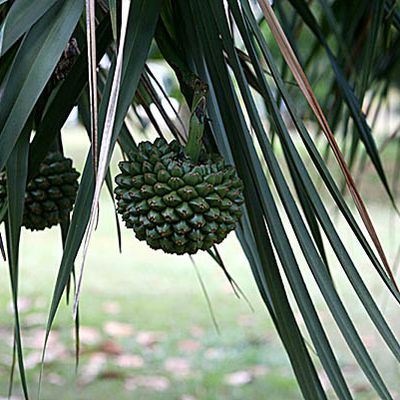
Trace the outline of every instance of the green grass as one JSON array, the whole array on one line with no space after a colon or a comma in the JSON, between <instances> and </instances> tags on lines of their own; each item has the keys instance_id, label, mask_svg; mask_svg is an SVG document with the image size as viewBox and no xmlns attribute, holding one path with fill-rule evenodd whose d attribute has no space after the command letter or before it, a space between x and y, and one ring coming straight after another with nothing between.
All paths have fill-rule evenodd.
<instances>
[{"instance_id":1,"label":"green grass","mask_svg":"<svg viewBox=\"0 0 400 400\"><path fill-rule=\"evenodd\" d=\"M131 376L139 375L164 376L170 379L170 389L164 392L145 391L141 390L135 391L135 398L151 399L166 398L176 399L186 393L202 399L232 399L255 398L257 393L268 392L287 398L298 398L298 392L286 358L259 299L248 268L234 237L230 238L222 254L234 251L227 261L256 308L256 312L252 313L244 301L238 301L229 291L222 272L205 256L196 257L198 266L208 289L220 329L219 335L214 328L192 266L188 257L176 257L155 253L132 238L129 232L124 232L124 254L119 256L114 240L110 240L110 232L113 228L105 218L109 211L106 205L102 206L103 219L93 241L85 273L81 312L82 326L95 328L101 337L93 345L84 345L79 375L85 375L85 366L106 339L111 340L121 346L123 354L135 354L144 358L144 367L133 370L122 370L114 365L115 356L109 355L102 373L117 372L115 379L97 379L92 383L74 388L73 342L71 333L72 325L69 309L63 305L55 325L55 330L70 354L46 366L42 395L44 399L60 398L65 399L117 398L121 399L132 398L132 392L124 389L124 381ZM47 310L57 266L56 261L60 257L59 247L54 239L55 231L36 234L26 233L23 238L22 248L23 260L21 264L21 297L34 301L33 307L23 314L23 320L36 313L43 319ZM234 372L251 369L264 365L270 370L252 383L239 388L223 384L225 376ZM133 325L135 332L129 338L111 338L102 331L106 321L117 321ZM176 378L164 369L165 361L175 357L187 359L191 367L188 377ZM136 340L138 334L149 331L162 333L161 341L152 348L139 345ZM0 395L6 396L7 370L8 363L4 362L0 379ZM47 382L46 377L50 373L56 373L65 380L61 394L59 385ZM7 327L7 335L11 334L12 320L10 314L2 313L0 320L2 327ZM199 348L192 352L183 351L181 342L189 339L198 344ZM2 282L1 309L7 309L6 276ZM39 371L38 366L28 372L31 385L35 389ZM119 307L118 313L114 315L105 313L108 302ZM39 329L26 326L23 333L27 337L31 336ZM1 355L6 359L10 352L9 347L2 345ZM27 357L40 350L26 350ZM45 253L42 246L48 242Z\"/></svg>"},{"instance_id":2,"label":"green grass","mask_svg":"<svg viewBox=\"0 0 400 400\"><path fill-rule=\"evenodd\" d=\"M75 376L72 310L63 301L56 320L45 367L41 398L47 400L82 399L166 399L189 400L297 399L301 398L286 355L258 293L247 262L234 235L230 236L219 248L228 268L249 298L254 309L253 313L244 300L235 298L221 270L207 255L198 254L194 258L208 291L220 330L216 332L206 302L189 257L165 255L136 240L131 232L122 229L123 253L118 253L115 224L110 200L105 192L100 209L100 223L91 243L85 270L81 303L81 325L92 337L83 337L79 371ZM25 350L31 393L35 398L40 367L34 361L40 354L42 337L61 254L60 230L53 229L39 233L23 232L21 247L20 295L24 302L21 309ZM352 292L333 255L329 252L332 270L338 287L373 357L390 387L395 391L400 377L399 367L379 338ZM330 337L336 346L339 361L358 399L375 399L334 325L305 266L302 262L306 278ZM12 315L9 310L10 293L6 264L1 261L0 298L0 398L7 395L11 351ZM396 334L400 334L396 306L378 280L345 226L341 223L341 233L362 274L384 310ZM399 220L394 219L390 206L377 206L370 202L370 211L390 260L394 259L399 241ZM74 155L80 167L85 154L81 140L76 140L76 131L66 134L66 153ZM110 321L122 323L127 336L106 333L105 324ZM118 366L121 355L135 357L143 363L134 368ZM145 336L157 338L155 345L142 344ZM235 380L243 379L249 383L233 385L231 374L238 373ZM90 380L90 365L101 366ZM14 395L21 398L17 375Z\"/></svg>"}]
</instances>

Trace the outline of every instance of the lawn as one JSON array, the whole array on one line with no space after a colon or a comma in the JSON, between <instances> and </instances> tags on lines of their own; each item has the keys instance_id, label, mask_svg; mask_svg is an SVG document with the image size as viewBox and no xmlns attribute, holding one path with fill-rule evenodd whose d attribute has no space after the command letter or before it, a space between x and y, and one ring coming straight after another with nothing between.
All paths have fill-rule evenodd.
<instances>
[{"instance_id":1,"label":"lawn","mask_svg":"<svg viewBox=\"0 0 400 400\"><path fill-rule=\"evenodd\" d=\"M91 243L85 270L80 311L81 356L77 375L75 369L72 310L62 302L47 351L41 393L41 399L139 399L148 400L297 399L301 398L287 357L257 291L246 259L233 233L220 247L221 254L232 274L249 299L253 309L243 300L235 297L220 268L205 254L195 255L194 261L207 290L218 327L214 324L192 262L188 256L173 256L154 251L134 238L133 233L122 228L122 254L119 253L112 203L105 191L100 208L100 223ZM23 231L21 247L20 302L26 365L32 398L36 397L45 324L61 254L60 230L53 229L38 233ZM378 336L353 294L335 258L330 254L331 266L338 290L342 294L368 348L395 396L399 396L400 368ZM303 261L302 267L330 337L336 346L339 361L358 399L375 399L333 323ZM365 190L370 210L390 261L394 260L400 237L400 224L386 199L385 206L375 200L385 197L372 179L365 179ZM0 398L7 396L11 355L12 319L7 265L1 261L0 298ZM344 224L340 222L342 236L360 271L369 285L398 337L400 333L397 307L381 284ZM66 133L66 153L77 159L80 169L85 153L74 129ZM21 398L17 373L14 398Z\"/></svg>"}]
</instances>

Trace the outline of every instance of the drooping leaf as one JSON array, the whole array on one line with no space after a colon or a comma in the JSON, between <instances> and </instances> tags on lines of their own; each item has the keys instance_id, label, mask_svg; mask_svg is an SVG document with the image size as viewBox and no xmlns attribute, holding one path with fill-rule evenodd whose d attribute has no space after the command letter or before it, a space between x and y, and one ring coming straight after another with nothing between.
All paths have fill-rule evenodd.
<instances>
[{"instance_id":1,"label":"drooping leaf","mask_svg":"<svg viewBox=\"0 0 400 400\"><path fill-rule=\"evenodd\" d=\"M21 327L18 307L19 269L19 249L21 228L23 216L25 197L25 191L27 179L29 138L31 131L31 120L29 120L16 144L6 165L8 211L6 229L7 245L9 265L10 278L15 321L14 328L14 337L15 343L13 352L15 351L20 373L21 382L25 399L29 398L24 362L21 334Z\"/></svg>"},{"instance_id":2,"label":"drooping leaf","mask_svg":"<svg viewBox=\"0 0 400 400\"><path fill-rule=\"evenodd\" d=\"M61 4L57 3L33 26L21 44L11 67L12 71L2 94L2 106L0 110L0 170L3 169L24 126L47 82L50 78L64 48L66 44L65 37L69 38L74 29L81 14L83 6L83 0L69 0Z\"/></svg>"},{"instance_id":3,"label":"drooping leaf","mask_svg":"<svg viewBox=\"0 0 400 400\"><path fill-rule=\"evenodd\" d=\"M347 105L354 121L357 127L359 137L363 142L368 153L380 177L382 182L390 197L394 202L387 180L377 149L371 130L361 109L362 99L366 89L369 72L373 58L373 49L375 46L371 43L376 41L376 31L379 26L379 21L382 17L382 2L375 3L380 10L379 12L373 12L375 29L373 31L371 41L367 42L371 44L368 48L368 54L366 56L367 64L363 74L360 92L361 98L357 98L353 90L350 86L341 69L316 21L304 0L291 0L292 4L299 13L325 49L335 75L338 86Z\"/></svg>"},{"instance_id":4,"label":"drooping leaf","mask_svg":"<svg viewBox=\"0 0 400 400\"><path fill-rule=\"evenodd\" d=\"M95 0L86 0L86 39L88 54L88 72L89 94L90 118L90 133L92 149L93 165L95 175L97 175L98 167L99 148L98 129L98 101L97 78L97 67L96 44L96 31Z\"/></svg>"},{"instance_id":5,"label":"drooping leaf","mask_svg":"<svg viewBox=\"0 0 400 400\"><path fill-rule=\"evenodd\" d=\"M49 146L53 141L57 131L61 130L83 90L87 84L87 76L88 62L86 57L85 36L84 32L78 28L76 33L76 37L78 44L81 48L81 53L73 67L52 98L47 106L43 117L38 127L32 142L30 152L30 175L36 171L40 163L44 158L48 152ZM97 62L99 62L111 40L111 30L109 18L105 17L100 21L96 31L97 39Z\"/></svg>"},{"instance_id":6,"label":"drooping leaf","mask_svg":"<svg viewBox=\"0 0 400 400\"><path fill-rule=\"evenodd\" d=\"M21 0L13 3L5 19L0 26L0 30L2 33L0 37L0 56L6 53L11 46L25 33L55 4L57 0L42 0L39 2L35 2L28 0Z\"/></svg>"},{"instance_id":7,"label":"drooping leaf","mask_svg":"<svg viewBox=\"0 0 400 400\"><path fill-rule=\"evenodd\" d=\"M118 35L117 20L117 5L116 0L108 0L110 13L112 29L114 41L117 42Z\"/></svg>"},{"instance_id":8,"label":"drooping leaf","mask_svg":"<svg viewBox=\"0 0 400 400\"><path fill-rule=\"evenodd\" d=\"M125 115L134 95L148 52L160 9L160 0L137 0L131 2L127 35L129 39L125 44L120 96L119 97L111 147L115 144L122 127ZM46 331L46 343L66 284L83 239L90 216L90 210L94 193L94 183L93 168L91 164L91 157L89 153L84 169L67 239L52 299ZM100 136L103 129L105 120L105 111L107 107L111 84L111 78L105 88L99 112L100 116L99 130Z\"/></svg>"},{"instance_id":9,"label":"drooping leaf","mask_svg":"<svg viewBox=\"0 0 400 400\"><path fill-rule=\"evenodd\" d=\"M395 279L392 273L384 251L378 237L366 207L355 185L354 181L334 136L331 130L324 114L299 63L294 54L292 49L269 4L266 0L258 0L266 19L282 53L302 91L317 119L332 148L332 150L344 175L347 185L352 197L366 228L391 279L395 284ZM389 188L386 182L385 187Z\"/></svg>"}]
</instances>

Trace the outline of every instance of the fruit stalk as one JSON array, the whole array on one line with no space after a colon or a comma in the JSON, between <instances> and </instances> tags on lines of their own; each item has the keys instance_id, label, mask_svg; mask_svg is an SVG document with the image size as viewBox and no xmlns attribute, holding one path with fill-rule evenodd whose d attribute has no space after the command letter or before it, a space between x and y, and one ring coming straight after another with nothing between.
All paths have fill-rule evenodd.
<instances>
[{"instance_id":1,"label":"fruit stalk","mask_svg":"<svg viewBox=\"0 0 400 400\"><path fill-rule=\"evenodd\" d=\"M193 163L197 163L199 158L202 146L202 139L204 131L205 122L206 118L205 112L206 106L206 95L208 90L208 86L204 83L198 80L195 85L194 95L192 105L192 111L190 121L188 139L187 143L185 147L185 154Z\"/></svg>"}]
</instances>

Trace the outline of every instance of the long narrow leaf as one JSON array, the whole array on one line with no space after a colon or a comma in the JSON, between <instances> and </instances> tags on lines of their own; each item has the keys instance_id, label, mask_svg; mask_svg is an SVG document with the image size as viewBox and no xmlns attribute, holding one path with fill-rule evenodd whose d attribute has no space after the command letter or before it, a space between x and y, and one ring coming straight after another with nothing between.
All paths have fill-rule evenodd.
<instances>
[{"instance_id":1,"label":"long narrow leaf","mask_svg":"<svg viewBox=\"0 0 400 400\"><path fill-rule=\"evenodd\" d=\"M30 29L41 16L55 4L57 0L42 0L39 2L28 0L18 0L20 1L15 1L7 15L6 19L3 22L0 27L0 31L2 31L0 42L0 56L2 56L20 37Z\"/></svg>"},{"instance_id":2,"label":"long narrow leaf","mask_svg":"<svg viewBox=\"0 0 400 400\"><path fill-rule=\"evenodd\" d=\"M272 74L280 92L285 102L288 106L288 110L303 141L318 171L326 186L346 220L364 249L379 274L398 302L400 302L400 293L393 283L389 278L384 270L354 218L350 210L343 199L327 167L319 154L311 137L305 128L303 123L293 110L296 109L272 60L272 56L269 51L264 38L259 32L256 27L256 22L250 9L245 2L245 7L246 13L253 28L253 32L256 36L266 62L271 70ZM258 75L261 82L265 81L260 70ZM282 137L289 138L289 134Z\"/></svg>"},{"instance_id":3,"label":"long narrow leaf","mask_svg":"<svg viewBox=\"0 0 400 400\"><path fill-rule=\"evenodd\" d=\"M112 142L112 146L114 146L120 133L126 113L136 90L154 32L160 9L160 0L132 0L130 9L127 40L124 52L125 57L122 74L122 82L117 111L117 117L115 121ZM52 298L46 330L45 346L63 293L86 230L90 215L90 207L93 201L94 187L93 167L91 163L91 156L88 155L82 177L67 239ZM102 115L105 115L106 106L101 105L99 112L100 117L99 132L101 134L104 121ZM111 88L111 84L105 88L104 92L108 93Z\"/></svg>"},{"instance_id":4,"label":"long narrow leaf","mask_svg":"<svg viewBox=\"0 0 400 400\"><path fill-rule=\"evenodd\" d=\"M356 206L383 263L392 281L396 284L395 280L383 249L365 205L356 187L351 174L323 113L308 81L299 63L296 58L286 37L281 28L269 3L265 0L258 0L267 21L282 53L311 108L315 114L318 121L331 146L337 160L344 174L348 187Z\"/></svg>"},{"instance_id":5,"label":"long narrow leaf","mask_svg":"<svg viewBox=\"0 0 400 400\"><path fill-rule=\"evenodd\" d=\"M97 80L97 75L96 38L95 27L96 23L95 18L95 0L86 0L86 25L88 61L88 71L89 93L90 115L91 120L90 127L90 131L92 150L93 164L95 175L97 175L98 167L98 113Z\"/></svg>"},{"instance_id":6,"label":"long narrow leaf","mask_svg":"<svg viewBox=\"0 0 400 400\"><path fill-rule=\"evenodd\" d=\"M91 210L89 222L85 233L82 264L78 280L74 304L74 316L76 316L83 274L83 270L90 241L98 215L98 204L101 191L108 168L110 157L110 153L112 142L112 137L114 126L122 73L123 57L123 51L125 43L125 39L126 35L129 9L129 0L123 0L122 5L122 14L123 16L121 28L121 35L117 58L108 105L102 137L99 159L98 172L95 166L96 179L94 195ZM96 147L92 146L92 152L94 153ZM94 160L98 157L95 155Z\"/></svg>"},{"instance_id":7,"label":"long narrow leaf","mask_svg":"<svg viewBox=\"0 0 400 400\"><path fill-rule=\"evenodd\" d=\"M273 287L272 280L269 280L269 293L272 297L274 310L277 314L278 328L284 343L288 350L288 354L290 358L301 388L306 398L325 398L323 391L313 365L304 346L304 343L298 330L285 295L281 293L278 298L278 286ZM211 39L207 39L207 47L201 52L207 58L212 84L219 89L214 91L218 97L218 102L220 106L225 104L222 116L223 121L227 126L234 125L235 129L231 132L236 132L240 129L244 129L245 134L237 135L235 139L229 135L230 146L235 149L235 154L245 154L250 157L249 151L254 152L254 148L244 141L248 133L243 121L237 100L231 83L227 80L226 67L222 51L218 52L214 46L219 46L218 41ZM237 164L238 171L249 177L257 175L254 169L254 164L243 160L244 164ZM203 40L208 37L210 33L197 25L198 34ZM188 15L201 15L198 3L195 9L188 10L184 17L188 18ZM259 274L259 278L265 281L266 277ZM248 179L249 185L252 186L250 182L253 179ZM257 222L261 229L260 219ZM258 158L252 158L254 162ZM241 165L246 169L241 169ZM246 172L247 168L252 168ZM207 21L211 21L208 17ZM199 47L195 47L199 51ZM263 190L267 190L266 186ZM258 251L262 251L259 247ZM229 105L224 103L229 102Z\"/></svg>"},{"instance_id":8,"label":"long narrow leaf","mask_svg":"<svg viewBox=\"0 0 400 400\"><path fill-rule=\"evenodd\" d=\"M0 170L3 169L20 133L53 71L66 44L64 38L71 35L81 14L83 6L83 0L70 0L60 4L56 4L40 19L28 33L20 47L14 61L12 68L13 72L8 80L1 97L0 120Z\"/></svg>"},{"instance_id":9,"label":"long narrow leaf","mask_svg":"<svg viewBox=\"0 0 400 400\"><path fill-rule=\"evenodd\" d=\"M84 48L72 69L67 76L46 108L44 115L38 127L30 149L30 174L34 173L48 152L49 146L53 141L57 131L61 130L77 101L87 82L87 77L86 72L88 68L88 63L87 59L84 55L86 49ZM109 19L106 17L100 21L96 31L97 39L97 62L99 62L111 40L111 28ZM85 43L85 36L83 31L78 27L76 31L78 44Z\"/></svg>"},{"instance_id":10,"label":"long narrow leaf","mask_svg":"<svg viewBox=\"0 0 400 400\"><path fill-rule=\"evenodd\" d=\"M12 300L14 309L15 323L14 331L15 347L19 368L22 386L25 399L29 398L24 364L19 313L18 308L18 290L19 260L19 246L21 229L25 199L25 191L27 179L29 139L31 131L31 120L25 127L12 152L6 166L7 186L8 216L8 223L6 227L7 243L9 263L10 278L12 293Z\"/></svg>"}]
</instances>

